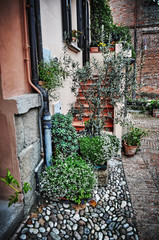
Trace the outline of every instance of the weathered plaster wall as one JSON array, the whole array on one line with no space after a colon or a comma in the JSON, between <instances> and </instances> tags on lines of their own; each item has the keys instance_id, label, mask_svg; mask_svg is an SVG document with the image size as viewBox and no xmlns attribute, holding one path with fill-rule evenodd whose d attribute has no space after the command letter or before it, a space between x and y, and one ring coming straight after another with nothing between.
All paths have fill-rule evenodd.
<instances>
[{"instance_id":1,"label":"weathered plaster wall","mask_svg":"<svg viewBox=\"0 0 159 240\"><path fill-rule=\"evenodd\" d=\"M6 176L7 169L10 170L12 175L20 182L21 182L20 177L19 164L16 155L16 138L14 124L14 113L17 112L16 105L14 100L9 101L4 101L0 98L0 154L0 165L1 171L0 173L2 177ZM8 197L12 192L10 188L4 184L5 183L0 182L0 199L8 199Z\"/></svg>"},{"instance_id":2,"label":"weathered plaster wall","mask_svg":"<svg viewBox=\"0 0 159 240\"><path fill-rule=\"evenodd\" d=\"M23 28L24 30L23 24L22 5L22 1L17 0L11 1L13 0L0 0L0 40L1 64L2 85L3 93L3 97L6 98L26 93L30 91L30 88L27 82L25 72L24 52L23 35Z\"/></svg>"},{"instance_id":3,"label":"weathered plaster wall","mask_svg":"<svg viewBox=\"0 0 159 240\"><path fill-rule=\"evenodd\" d=\"M36 196L35 192L36 188L36 184L35 175L34 171L40 160L40 143L39 138L38 117L38 108L33 108L35 109L30 109L27 113L15 115L16 138L17 144L17 157L19 161L19 165L20 169L22 183L27 182L31 185L32 190L30 191L26 194L24 194L24 198L25 208L28 211L34 202Z\"/></svg>"},{"instance_id":4,"label":"weathered plaster wall","mask_svg":"<svg viewBox=\"0 0 159 240\"><path fill-rule=\"evenodd\" d=\"M32 190L27 193L24 198L26 210L29 210L32 205L35 198L35 181L34 172L35 168L40 160L40 147L39 136L38 113L38 109L41 105L40 98L38 94L28 94L15 97L11 98L7 100L0 99L0 138L0 150L1 176L5 176L7 167L10 170L12 175L19 181L20 185L27 181L30 185L31 183ZM0 199L8 199L8 197L12 192L9 187L0 182Z\"/></svg>"},{"instance_id":5,"label":"weathered plaster wall","mask_svg":"<svg viewBox=\"0 0 159 240\"><path fill-rule=\"evenodd\" d=\"M51 57L56 57L59 59L63 57L63 50L62 50L64 46L63 40L62 25L62 18L61 1L57 0L51 1L53 0L42 0L40 1L41 5L41 18L42 28L43 48L45 48L51 50ZM59 99L56 100L61 103L61 110L63 114L66 114L70 108L70 103L71 103L75 101L75 97L74 96L71 92L70 85L71 87L71 82L68 78L64 83L64 87L59 90ZM80 52L76 53L68 49L68 52L71 57L75 60L82 64L82 52ZM77 23L74 20L73 23L72 28L76 28ZM75 10L76 4L72 4L72 12L74 8L74 12L75 14ZM52 110L52 106L51 105L56 101L52 101L50 105L50 110ZM77 1L71 1L75 3ZM76 19L76 16L75 18L72 19Z\"/></svg>"}]
</instances>

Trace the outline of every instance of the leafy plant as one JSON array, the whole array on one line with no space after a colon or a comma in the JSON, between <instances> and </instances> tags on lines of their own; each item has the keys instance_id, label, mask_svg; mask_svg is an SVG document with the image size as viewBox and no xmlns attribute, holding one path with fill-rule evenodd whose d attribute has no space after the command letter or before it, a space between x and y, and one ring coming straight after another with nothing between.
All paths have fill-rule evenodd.
<instances>
[{"instance_id":1,"label":"leafy plant","mask_svg":"<svg viewBox=\"0 0 159 240\"><path fill-rule=\"evenodd\" d=\"M110 7L109 4L109 0L91 0L90 4L91 8L91 46L97 46L102 42L109 44L112 42L117 43L118 41L122 41L126 42L131 43L131 35L128 27L126 26L118 26L117 24L113 24L113 20Z\"/></svg>"},{"instance_id":2,"label":"leafy plant","mask_svg":"<svg viewBox=\"0 0 159 240\"><path fill-rule=\"evenodd\" d=\"M124 44L122 44L124 49L128 47L131 42L131 36L129 28L126 26L119 26L115 24L112 24L110 32L112 37L113 41L118 42L120 41Z\"/></svg>"},{"instance_id":3,"label":"leafy plant","mask_svg":"<svg viewBox=\"0 0 159 240\"><path fill-rule=\"evenodd\" d=\"M132 93L136 90L136 82L134 76L134 72L130 64L130 59L124 57L126 52L122 51L118 54L113 53L109 51L109 46L104 46L103 53L103 61L99 62L97 59L93 59L91 64L92 65L88 64L82 68L72 60L69 57L66 61L67 56L65 53L65 58L66 62L68 75L72 78L72 91L77 95L79 87L83 96L86 100L83 103L80 98L77 98L76 105L72 104L71 111L70 109L71 114L81 120L85 117L87 108L88 109L87 113L89 118L89 124L92 125L91 131L91 135L100 135L102 128L103 124L108 117L113 119L112 113L108 107L108 116L104 115L104 111L107 106L114 105L119 102L123 102L127 100ZM115 120L123 121L126 105L122 108L118 110L118 115Z\"/></svg>"},{"instance_id":4,"label":"leafy plant","mask_svg":"<svg viewBox=\"0 0 159 240\"><path fill-rule=\"evenodd\" d=\"M138 99L129 99L127 103L129 109L136 110L140 110L141 112L145 112L147 109L148 100L145 98L140 99L140 98Z\"/></svg>"},{"instance_id":5,"label":"leafy plant","mask_svg":"<svg viewBox=\"0 0 159 240\"><path fill-rule=\"evenodd\" d=\"M57 156L56 159L53 159L53 166L51 166L47 168L42 172L41 181L40 186L41 184L41 191L45 193L46 196L50 198L53 197L64 197L77 203L80 204L82 200L85 200L91 197L91 194L93 189L96 182L96 178L95 178L92 165L86 163L80 156L76 154L72 154L72 155L65 158L61 155Z\"/></svg>"},{"instance_id":6,"label":"leafy plant","mask_svg":"<svg viewBox=\"0 0 159 240\"><path fill-rule=\"evenodd\" d=\"M78 148L77 134L75 129L72 125L72 117L69 115L71 114L65 115L58 113L52 116L52 118L51 123L52 121L52 133L53 141L55 145L56 149L64 154L68 155L72 153L77 152Z\"/></svg>"},{"instance_id":7,"label":"leafy plant","mask_svg":"<svg viewBox=\"0 0 159 240\"><path fill-rule=\"evenodd\" d=\"M132 124L129 128L128 132L127 133L122 136L124 137L122 137L124 141L125 141L128 146L140 146L141 139L146 136L148 135L148 131L146 131L140 128L136 127L135 128Z\"/></svg>"},{"instance_id":8,"label":"leafy plant","mask_svg":"<svg viewBox=\"0 0 159 240\"><path fill-rule=\"evenodd\" d=\"M152 100L147 103L146 110L147 110L151 113L149 114L152 114L154 108L159 108L159 100L154 99Z\"/></svg>"},{"instance_id":9,"label":"leafy plant","mask_svg":"<svg viewBox=\"0 0 159 240\"><path fill-rule=\"evenodd\" d=\"M108 5L109 0L92 0L90 1L91 11L91 46L99 46L97 45L101 42L107 43L109 40L110 24L111 26L112 20L111 12L110 8L109 3Z\"/></svg>"},{"instance_id":10,"label":"leafy plant","mask_svg":"<svg viewBox=\"0 0 159 240\"><path fill-rule=\"evenodd\" d=\"M75 37L73 38L78 39L80 35L81 33L82 35L82 32L74 29L72 31L72 37Z\"/></svg>"},{"instance_id":11,"label":"leafy plant","mask_svg":"<svg viewBox=\"0 0 159 240\"><path fill-rule=\"evenodd\" d=\"M119 140L116 136L112 135L106 135L101 137L95 136L94 137L90 136L81 137L79 138L80 152L84 158L93 164L94 166L102 164L113 157L113 156L117 155L120 145Z\"/></svg>"},{"instance_id":12,"label":"leafy plant","mask_svg":"<svg viewBox=\"0 0 159 240\"><path fill-rule=\"evenodd\" d=\"M8 206L9 207L13 204L17 202L18 202L18 194L22 193L23 190L25 194L26 193L30 190L31 190L30 183L29 185L26 181L23 186L22 191L21 191L16 188L20 188L18 181L12 176L10 171L7 168L7 173L5 178L0 177L1 182L2 181L11 188L15 191L14 195L10 195L9 197L9 201Z\"/></svg>"},{"instance_id":13,"label":"leafy plant","mask_svg":"<svg viewBox=\"0 0 159 240\"><path fill-rule=\"evenodd\" d=\"M65 75L65 73L60 62L55 58L51 58L50 60L46 61L42 61L39 65L39 76L42 81L43 79L43 86L48 92L51 98L52 97L54 99L58 98L57 97L56 91L59 86L60 88L63 84L63 79Z\"/></svg>"}]
</instances>

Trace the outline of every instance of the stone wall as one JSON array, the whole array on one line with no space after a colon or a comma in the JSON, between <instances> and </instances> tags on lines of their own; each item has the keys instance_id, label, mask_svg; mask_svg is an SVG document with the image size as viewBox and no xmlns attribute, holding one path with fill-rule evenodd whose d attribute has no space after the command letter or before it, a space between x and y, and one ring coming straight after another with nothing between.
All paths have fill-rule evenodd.
<instances>
[{"instance_id":1,"label":"stone wall","mask_svg":"<svg viewBox=\"0 0 159 240\"><path fill-rule=\"evenodd\" d=\"M38 114L39 110L37 106L31 104L31 105L29 109L27 112L15 115L16 138L17 144L17 157L19 161L19 163L21 178L22 184L24 184L24 182L28 182L31 186L32 190L25 194L24 193L24 198L25 212L28 212L33 204L36 198L36 192L35 194L36 186L36 182L35 175L34 171L40 160L40 142L39 135ZM30 102L34 103L34 100ZM26 100L25 102L24 101L26 107ZM21 106L22 108L23 104Z\"/></svg>"},{"instance_id":2,"label":"stone wall","mask_svg":"<svg viewBox=\"0 0 159 240\"><path fill-rule=\"evenodd\" d=\"M158 65L159 55L159 5L151 6L146 6L146 1L140 0L133 0L135 1L127 0L116 1L114 0L110 0L110 6L112 11L113 19L114 23L121 25L125 25L129 27L132 35L132 40L136 46L137 59L138 69L138 75L137 77L138 83L144 85L141 90L141 92L151 93L155 93L159 94L159 69Z\"/></svg>"},{"instance_id":3,"label":"stone wall","mask_svg":"<svg viewBox=\"0 0 159 240\"><path fill-rule=\"evenodd\" d=\"M143 84L142 91L144 92L148 92L159 93L159 68L158 64L159 58L159 27L158 29L154 28L148 28L150 29L144 28L140 28L142 29L137 29L137 60L139 68L138 75L138 79L139 83ZM146 42L146 48L145 45L145 40Z\"/></svg>"}]
</instances>

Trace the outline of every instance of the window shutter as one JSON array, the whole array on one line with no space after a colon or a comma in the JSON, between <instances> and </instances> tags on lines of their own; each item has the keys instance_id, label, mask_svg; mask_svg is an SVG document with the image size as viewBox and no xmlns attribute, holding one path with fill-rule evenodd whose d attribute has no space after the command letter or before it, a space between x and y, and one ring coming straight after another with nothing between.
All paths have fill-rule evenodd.
<instances>
[{"instance_id":1,"label":"window shutter","mask_svg":"<svg viewBox=\"0 0 159 240\"><path fill-rule=\"evenodd\" d=\"M83 31L82 16L82 0L78 0L76 1L77 5L77 30L81 32L81 35L80 33L79 38L78 47L82 49L83 47Z\"/></svg>"},{"instance_id":2,"label":"window shutter","mask_svg":"<svg viewBox=\"0 0 159 240\"><path fill-rule=\"evenodd\" d=\"M83 3L83 24L84 34L84 38L83 42L84 40L83 47L84 45L83 54L83 65L85 65L87 61L88 63L90 60L90 55L89 40L89 2L88 0L84 0Z\"/></svg>"},{"instance_id":3,"label":"window shutter","mask_svg":"<svg viewBox=\"0 0 159 240\"><path fill-rule=\"evenodd\" d=\"M71 0L61 0L62 12L62 16L63 32L63 39L67 41L71 42L72 38L72 28L71 13Z\"/></svg>"}]
</instances>

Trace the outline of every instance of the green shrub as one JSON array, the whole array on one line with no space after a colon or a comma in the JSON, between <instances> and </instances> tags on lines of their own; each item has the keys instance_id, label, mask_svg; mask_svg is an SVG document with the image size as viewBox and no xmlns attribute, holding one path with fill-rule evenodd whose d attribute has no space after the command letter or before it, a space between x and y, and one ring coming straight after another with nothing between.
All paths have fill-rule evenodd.
<instances>
[{"instance_id":1,"label":"green shrub","mask_svg":"<svg viewBox=\"0 0 159 240\"><path fill-rule=\"evenodd\" d=\"M90 137L92 136L87 136L79 138L80 151L83 157L93 164L93 165L97 165L101 164L106 161L110 159L117 154L118 151L120 146L119 141L115 136L109 135L108 135L100 137L96 136Z\"/></svg>"},{"instance_id":2,"label":"green shrub","mask_svg":"<svg viewBox=\"0 0 159 240\"><path fill-rule=\"evenodd\" d=\"M39 76L40 78L43 82L43 86L48 92L50 97L54 99L56 99L57 98L56 89L63 86L63 82L65 74L65 73L60 62L55 58L53 60L52 58L47 61L42 61L39 65Z\"/></svg>"},{"instance_id":3,"label":"green shrub","mask_svg":"<svg viewBox=\"0 0 159 240\"><path fill-rule=\"evenodd\" d=\"M151 115L153 112L154 107L155 108L159 108L159 100L154 99L152 100L147 103L146 110L148 110Z\"/></svg>"},{"instance_id":4,"label":"green shrub","mask_svg":"<svg viewBox=\"0 0 159 240\"><path fill-rule=\"evenodd\" d=\"M122 136L124 137L122 137L124 141L125 141L127 145L132 146L140 146L141 139L146 136L148 135L148 131L145 130L137 127L135 127L131 125L130 125L129 129L127 133Z\"/></svg>"},{"instance_id":5,"label":"green shrub","mask_svg":"<svg viewBox=\"0 0 159 240\"><path fill-rule=\"evenodd\" d=\"M96 181L96 179L93 172L93 168L91 164L88 164L78 155L76 153L65 158L63 156L59 156L55 159L53 161L53 166L48 167L42 174L41 181L40 186L41 184L41 191L45 193L47 197L65 197L79 204L82 202L80 201L87 199L91 197L91 193L94 187L94 185Z\"/></svg>"},{"instance_id":6,"label":"green shrub","mask_svg":"<svg viewBox=\"0 0 159 240\"><path fill-rule=\"evenodd\" d=\"M77 134L75 129L72 125L72 117L69 115L65 115L58 113L52 116L52 133L53 141L55 145L56 149L64 154L68 155L77 151L79 147L78 148Z\"/></svg>"}]
</instances>

